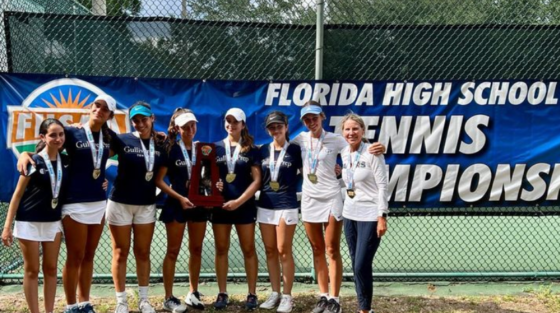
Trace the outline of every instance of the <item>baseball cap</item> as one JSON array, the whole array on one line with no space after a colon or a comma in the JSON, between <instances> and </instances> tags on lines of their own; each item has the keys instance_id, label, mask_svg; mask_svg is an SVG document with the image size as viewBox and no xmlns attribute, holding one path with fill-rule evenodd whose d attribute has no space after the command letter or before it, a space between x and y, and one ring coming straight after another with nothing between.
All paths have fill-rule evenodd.
<instances>
[{"instance_id":1,"label":"baseball cap","mask_svg":"<svg viewBox=\"0 0 560 313\"><path fill-rule=\"evenodd\" d=\"M303 107L300 112L300 119L303 119L304 116L308 114L314 114L318 115L322 113L322 109L320 106L314 105L309 105L304 107Z\"/></svg>"},{"instance_id":2,"label":"baseball cap","mask_svg":"<svg viewBox=\"0 0 560 313\"><path fill-rule=\"evenodd\" d=\"M280 114L273 112L275 113L271 113L267 118L265 125L265 127L267 127L272 124L279 123L283 124L287 124L285 117Z\"/></svg>"},{"instance_id":3,"label":"baseball cap","mask_svg":"<svg viewBox=\"0 0 560 313\"><path fill-rule=\"evenodd\" d=\"M109 110L113 112L116 110L116 100L112 97L110 95L104 94L100 94L95 98L94 102L100 100L101 100L105 101Z\"/></svg>"},{"instance_id":4,"label":"baseball cap","mask_svg":"<svg viewBox=\"0 0 560 313\"><path fill-rule=\"evenodd\" d=\"M226 112L225 117L229 116L230 115L232 116L238 121L246 122L246 116L244 112L241 109L237 108L231 108Z\"/></svg>"},{"instance_id":5,"label":"baseball cap","mask_svg":"<svg viewBox=\"0 0 560 313\"><path fill-rule=\"evenodd\" d=\"M193 121L198 122L194 114L189 112L190 113L184 113L175 118L175 125L181 127L187 124L188 122Z\"/></svg>"},{"instance_id":6,"label":"baseball cap","mask_svg":"<svg viewBox=\"0 0 560 313\"><path fill-rule=\"evenodd\" d=\"M131 120L135 115L152 116L152 111L148 108L142 105L135 105L130 111L129 116Z\"/></svg>"}]
</instances>

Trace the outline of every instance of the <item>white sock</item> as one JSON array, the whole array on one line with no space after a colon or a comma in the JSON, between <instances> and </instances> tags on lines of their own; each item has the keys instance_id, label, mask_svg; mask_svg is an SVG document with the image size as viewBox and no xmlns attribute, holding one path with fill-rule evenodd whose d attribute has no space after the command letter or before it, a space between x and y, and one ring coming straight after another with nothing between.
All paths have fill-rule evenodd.
<instances>
[{"instance_id":1,"label":"white sock","mask_svg":"<svg viewBox=\"0 0 560 313\"><path fill-rule=\"evenodd\" d=\"M326 297L328 299L329 298L329 294L327 293L320 293L319 296L319 298L324 297Z\"/></svg>"},{"instance_id":2,"label":"white sock","mask_svg":"<svg viewBox=\"0 0 560 313\"><path fill-rule=\"evenodd\" d=\"M333 299L338 303L340 304L340 300L339 302L340 297L330 297L329 300L332 299Z\"/></svg>"},{"instance_id":3,"label":"white sock","mask_svg":"<svg viewBox=\"0 0 560 313\"><path fill-rule=\"evenodd\" d=\"M81 302L77 305L81 306L85 306L86 304L90 304L90 302L88 301L83 301L85 302Z\"/></svg>"},{"instance_id":4,"label":"white sock","mask_svg":"<svg viewBox=\"0 0 560 313\"><path fill-rule=\"evenodd\" d=\"M290 299L293 297L289 294L282 294L282 297L285 297Z\"/></svg>"},{"instance_id":5,"label":"white sock","mask_svg":"<svg viewBox=\"0 0 560 313\"><path fill-rule=\"evenodd\" d=\"M126 304L127 304L127 295L126 291L122 291L124 292L116 292L117 303Z\"/></svg>"},{"instance_id":6,"label":"white sock","mask_svg":"<svg viewBox=\"0 0 560 313\"><path fill-rule=\"evenodd\" d=\"M76 303L72 304L68 304L66 307L67 310L69 310L73 308L78 307L78 304Z\"/></svg>"},{"instance_id":7,"label":"white sock","mask_svg":"<svg viewBox=\"0 0 560 313\"><path fill-rule=\"evenodd\" d=\"M271 296L277 296L280 294L278 292L274 291L271 293Z\"/></svg>"},{"instance_id":8,"label":"white sock","mask_svg":"<svg viewBox=\"0 0 560 313\"><path fill-rule=\"evenodd\" d=\"M148 294L149 286L140 286L138 287L139 291L139 295L140 301L149 299L148 298Z\"/></svg>"}]
</instances>

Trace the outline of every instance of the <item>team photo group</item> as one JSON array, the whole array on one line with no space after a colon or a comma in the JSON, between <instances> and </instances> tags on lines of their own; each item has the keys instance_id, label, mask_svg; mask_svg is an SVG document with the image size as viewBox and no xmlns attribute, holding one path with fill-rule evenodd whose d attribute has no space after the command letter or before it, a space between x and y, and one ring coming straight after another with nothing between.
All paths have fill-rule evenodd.
<instances>
[{"instance_id":1,"label":"team photo group","mask_svg":"<svg viewBox=\"0 0 560 313\"><path fill-rule=\"evenodd\" d=\"M40 140L34 153L21 153L17 166L20 176L8 210L1 240L5 246L19 245L24 261L23 289L30 313L39 313L39 273L43 274L45 312L54 312L60 246L64 242L67 254L62 276L67 313L95 313L90 297L96 251L106 223L110 231L112 246L111 270L116 296L115 313L126 313L130 310L151 313L161 309L176 313L185 312L189 307L200 310L211 304L216 310L225 309L229 301L227 283L232 227L236 230L246 272L247 292L245 308L291 312L298 299L291 296L295 273L293 242L296 227L304 227L312 251L318 286L318 298L312 313L342 313L339 297L343 273L341 243L343 230L350 255L359 313L372 312L373 278L372 262L387 227L388 201L388 176L383 154L386 148L380 143L369 143L365 135L366 129L363 118L350 112L340 122L341 134L326 131L323 126L326 117L319 102L309 101L300 109L299 120L307 129L292 138L289 133L288 116L280 111L269 111L257 132L266 131L270 137L269 143L257 146L248 128L246 114L241 108L231 108L222 115L224 129L212 130L224 133L224 139L213 144L219 179L207 187L218 191L224 200L222 206L198 206L188 197L192 178L197 175L193 169L197 163L197 144L206 140L196 137L198 122L196 113L186 108L175 108L166 133L154 130L155 117L147 102L137 102L127 110L133 132L117 134L108 125L117 110L117 101L108 94L101 94L88 106L89 119L86 123L66 125L54 118L45 118L39 126ZM165 225L167 248L163 264L164 299L158 304L148 301L151 266L151 246L157 220ZM215 301L204 304L198 290L206 228L212 227L217 287ZM255 234L258 230L263 242L271 291L266 299L257 299L258 263ZM183 252L188 254L189 292L182 302L173 291L177 259ZM138 286L138 308L129 307L125 286L129 253L132 247ZM110 189L106 179L107 161L114 156L118 159L117 175ZM157 189L168 195L160 210L156 207ZM180 251L187 231L188 251ZM302 180L301 199L297 198Z\"/></svg>"}]
</instances>

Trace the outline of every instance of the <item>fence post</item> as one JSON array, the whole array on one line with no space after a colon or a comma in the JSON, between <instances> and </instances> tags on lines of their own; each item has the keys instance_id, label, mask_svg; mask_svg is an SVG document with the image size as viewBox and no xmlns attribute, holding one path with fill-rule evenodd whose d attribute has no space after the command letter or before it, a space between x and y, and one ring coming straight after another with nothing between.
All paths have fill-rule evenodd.
<instances>
[{"instance_id":1,"label":"fence post","mask_svg":"<svg viewBox=\"0 0 560 313\"><path fill-rule=\"evenodd\" d=\"M315 80L321 80L323 77L323 40L324 18L324 0L316 0L316 13L317 17L316 28L316 53L315 76Z\"/></svg>"}]
</instances>

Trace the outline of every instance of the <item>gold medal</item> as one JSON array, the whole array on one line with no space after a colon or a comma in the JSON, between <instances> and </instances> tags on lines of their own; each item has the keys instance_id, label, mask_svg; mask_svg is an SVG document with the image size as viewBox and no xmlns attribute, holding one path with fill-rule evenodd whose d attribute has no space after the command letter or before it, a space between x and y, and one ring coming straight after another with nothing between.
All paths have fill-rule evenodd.
<instances>
[{"instance_id":1,"label":"gold medal","mask_svg":"<svg viewBox=\"0 0 560 313\"><path fill-rule=\"evenodd\" d=\"M354 198L355 196L356 195L354 190L352 189L347 189L347 194L350 198Z\"/></svg>"},{"instance_id":2,"label":"gold medal","mask_svg":"<svg viewBox=\"0 0 560 313\"><path fill-rule=\"evenodd\" d=\"M276 192L277 191L279 190L280 186L279 182L275 181L271 181L270 184L271 189Z\"/></svg>"},{"instance_id":3,"label":"gold medal","mask_svg":"<svg viewBox=\"0 0 560 313\"><path fill-rule=\"evenodd\" d=\"M147 173L146 171L145 179L146 181L150 181L153 177L153 171L148 171Z\"/></svg>"},{"instance_id":4,"label":"gold medal","mask_svg":"<svg viewBox=\"0 0 560 313\"><path fill-rule=\"evenodd\" d=\"M316 174L309 173L308 175L307 175L310 182L314 184L316 184L318 182L318 178Z\"/></svg>"},{"instance_id":5,"label":"gold medal","mask_svg":"<svg viewBox=\"0 0 560 313\"><path fill-rule=\"evenodd\" d=\"M57 198L53 198L51 201L51 205L52 209L55 209L56 208L58 204L58 200Z\"/></svg>"},{"instance_id":6,"label":"gold medal","mask_svg":"<svg viewBox=\"0 0 560 313\"><path fill-rule=\"evenodd\" d=\"M236 176L236 174L232 173L228 173L226 176L226 181L227 183L231 183L235 180Z\"/></svg>"},{"instance_id":7,"label":"gold medal","mask_svg":"<svg viewBox=\"0 0 560 313\"><path fill-rule=\"evenodd\" d=\"M101 173L101 170L99 169L94 169L92 174L93 178L94 179L98 179Z\"/></svg>"}]
</instances>

